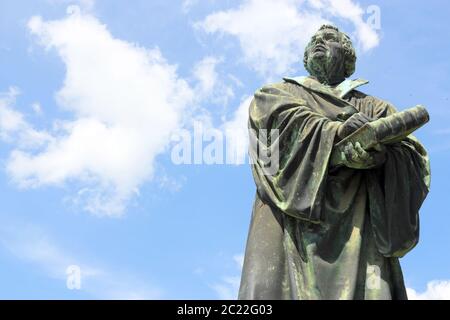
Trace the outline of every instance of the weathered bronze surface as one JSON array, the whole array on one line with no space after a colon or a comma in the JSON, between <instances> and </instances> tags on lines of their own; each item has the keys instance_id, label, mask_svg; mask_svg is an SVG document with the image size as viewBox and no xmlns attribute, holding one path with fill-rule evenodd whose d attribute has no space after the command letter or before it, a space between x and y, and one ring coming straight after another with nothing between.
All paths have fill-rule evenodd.
<instances>
[{"instance_id":1,"label":"weathered bronze surface","mask_svg":"<svg viewBox=\"0 0 450 320\"><path fill-rule=\"evenodd\" d=\"M356 90L366 80L345 80L354 72L356 57L350 38L333 27L325 25L315 34L305 51L304 62L310 77L284 78L284 82L264 86L256 92L249 110L249 129L253 131L278 129L278 138L250 143L250 155L253 161L252 170L257 189L247 243L239 295L239 299L407 299L399 258L403 256L417 244L419 236L419 209L429 190L430 180L429 159L423 146L410 133L428 120L428 115L422 107L401 114L389 103ZM266 163L257 156L261 150L270 154L279 149L279 166L274 174L267 174Z\"/></svg>"}]
</instances>

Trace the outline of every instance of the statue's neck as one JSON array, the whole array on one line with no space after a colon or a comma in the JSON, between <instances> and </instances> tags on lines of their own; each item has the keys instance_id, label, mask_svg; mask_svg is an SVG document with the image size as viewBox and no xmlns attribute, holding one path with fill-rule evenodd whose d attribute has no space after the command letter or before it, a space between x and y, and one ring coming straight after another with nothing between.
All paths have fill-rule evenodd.
<instances>
[{"instance_id":1,"label":"statue's neck","mask_svg":"<svg viewBox=\"0 0 450 320\"><path fill-rule=\"evenodd\" d=\"M340 83L345 80L344 64L340 62L341 61L332 63L328 60L320 63L318 62L314 63L312 68L309 70L313 73L310 74L315 77L321 84L330 86L334 86Z\"/></svg>"},{"instance_id":2,"label":"statue's neck","mask_svg":"<svg viewBox=\"0 0 450 320\"><path fill-rule=\"evenodd\" d=\"M330 87L335 87L337 86L345 80L345 77L333 77L329 78L324 76L311 75L311 77L319 82L323 85L332 86Z\"/></svg>"}]
</instances>

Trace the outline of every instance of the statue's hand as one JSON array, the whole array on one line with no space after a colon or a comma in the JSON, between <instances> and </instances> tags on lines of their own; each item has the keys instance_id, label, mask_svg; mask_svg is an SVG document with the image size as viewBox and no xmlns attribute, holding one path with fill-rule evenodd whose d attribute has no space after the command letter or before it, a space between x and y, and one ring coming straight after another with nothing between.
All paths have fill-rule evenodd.
<instances>
[{"instance_id":1,"label":"statue's hand","mask_svg":"<svg viewBox=\"0 0 450 320\"><path fill-rule=\"evenodd\" d=\"M373 121L370 117L360 112L361 113L356 113L354 114L339 126L337 133L337 136L339 140L343 139L364 125L364 124L368 122Z\"/></svg>"},{"instance_id":2,"label":"statue's hand","mask_svg":"<svg viewBox=\"0 0 450 320\"><path fill-rule=\"evenodd\" d=\"M349 142L344 148L344 150L341 154L341 164L354 169L370 169L375 168L381 165L385 162L386 158L386 148L380 144L375 147L373 151L367 151L362 148L359 142L353 143Z\"/></svg>"}]
</instances>

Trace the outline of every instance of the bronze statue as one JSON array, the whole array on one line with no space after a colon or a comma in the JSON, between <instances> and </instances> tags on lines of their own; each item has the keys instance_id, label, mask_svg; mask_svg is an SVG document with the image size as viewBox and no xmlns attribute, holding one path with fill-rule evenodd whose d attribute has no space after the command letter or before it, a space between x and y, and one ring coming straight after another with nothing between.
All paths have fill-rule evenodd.
<instances>
[{"instance_id":1,"label":"bronze statue","mask_svg":"<svg viewBox=\"0 0 450 320\"><path fill-rule=\"evenodd\" d=\"M313 37L305 50L304 63L310 77L284 78L283 82L265 86L256 92L249 110L249 129L254 132L278 130L276 138L259 140L257 135L250 144L250 155L253 162L252 169L257 188L246 249L239 298L248 299L407 299L399 258L403 256L417 244L419 236L419 210L429 190L430 178L429 160L425 149L411 133L428 121L428 112L421 106L400 113L389 103L356 90L360 86L366 84L365 80L345 80L354 73L356 58L355 51L349 37L333 26L323 25ZM278 150L279 154L277 170L269 175L265 169L267 163L257 156L262 150L270 155Z\"/></svg>"}]
</instances>

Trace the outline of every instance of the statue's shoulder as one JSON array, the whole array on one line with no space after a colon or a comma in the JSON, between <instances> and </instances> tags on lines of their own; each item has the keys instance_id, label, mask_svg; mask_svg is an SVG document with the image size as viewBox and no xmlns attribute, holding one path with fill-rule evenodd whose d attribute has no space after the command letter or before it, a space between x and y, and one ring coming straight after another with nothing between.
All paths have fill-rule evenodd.
<instances>
[{"instance_id":1,"label":"statue's shoulder","mask_svg":"<svg viewBox=\"0 0 450 320\"><path fill-rule=\"evenodd\" d=\"M397 112L397 111L393 104L389 101L378 97L373 95L367 94L358 90L354 90L350 93L352 99L360 100L360 105L364 105L374 109L375 113L387 114L391 114Z\"/></svg>"},{"instance_id":2,"label":"statue's shoulder","mask_svg":"<svg viewBox=\"0 0 450 320\"><path fill-rule=\"evenodd\" d=\"M273 83L269 83L264 85L260 88L255 91L255 96L259 94L263 94L284 95L289 95L298 96L302 94L303 89L304 88L299 85L288 81L283 80L283 81Z\"/></svg>"},{"instance_id":3,"label":"statue's shoulder","mask_svg":"<svg viewBox=\"0 0 450 320\"><path fill-rule=\"evenodd\" d=\"M256 91L265 91L274 89L277 90L285 90L290 88L294 85L293 84L286 81L281 81L279 82L269 83L265 84L260 88Z\"/></svg>"}]
</instances>

